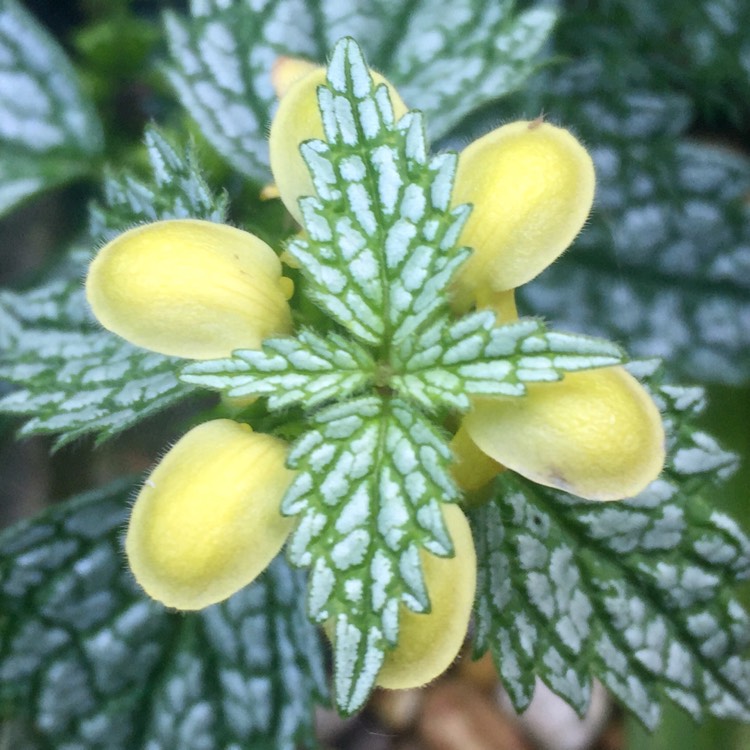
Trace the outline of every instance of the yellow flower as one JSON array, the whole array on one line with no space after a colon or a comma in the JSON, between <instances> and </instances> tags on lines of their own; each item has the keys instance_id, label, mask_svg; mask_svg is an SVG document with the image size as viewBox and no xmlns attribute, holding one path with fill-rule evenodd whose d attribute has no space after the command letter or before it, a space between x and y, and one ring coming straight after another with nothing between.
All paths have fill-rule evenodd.
<instances>
[{"instance_id":1,"label":"yellow flower","mask_svg":"<svg viewBox=\"0 0 750 750\"><path fill-rule=\"evenodd\" d=\"M595 176L591 158L581 144L566 130L541 121L519 121L501 127L474 141L460 154L453 194L453 204L471 203L474 207L461 235L461 242L475 251L458 272L454 281L454 304L460 309L469 307L479 296L513 289L535 277L565 250L582 228L593 203Z\"/></svg>"},{"instance_id":2,"label":"yellow flower","mask_svg":"<svg viewBox=\"0 0 750 750\"><path fill-rule=\"evenodd\" d=\"M285 468L286 445L272 436L252 432L250 426L223 419L204 423L192 429L171 448L145 482L133 508L126 539L126 551L131 569L139 583L151 597L169 606L184 610L200 609L225 599L252 581L271 561L281 549L293 525L292 520L281 516L278 506L295 473Z\"/></svg>"},{"instance_id":3,"label":"yellow flower","mask_svg":"<svg viewBox=\"0 0 750 750\"><path fill-rule=\"evenodd\" d=\"M465 489L474 490L492 477L501 464L536 482L592 500L615 500L637 494L658 476L663 466L665 437L659 411L640 383L620 366L567 374L561 382L528 384L525 398L475 398L452 444L458 458L453 475ZM460 238L474 253L459 270L453 282L453 307L464 311L473 305L494 310L499 324L516 319L513 289L536 276L564 251L583 226L591 208L594 194L594 167L585 149L568 131L540 121L510 123L473 142L460 154L453 203L471 202L474 208Z\"/></svg>"},{"instance_id":4,"label":"yellow flower","mask_svg":"<svg viewBox=\"0 0 750 750\"><path fill-rule=\"evenodd\" d=\"M590 500L615 500L636 495L660 474L664 460L664 435L658 410L641 384L622 367L613 367L567 374L562 381L527 385L527 395L521 398L475 398L472 410L464 419L462 429L483 453L504 466L540 484L560 489Z\"/></svg>"},{"instance_id":5,"label":"yellow flower","mask_svg":"<svg viewBox=\"0 0 750 750\"><path fill-rule=\"evenodd\" d=\"M532 384L524 398L478 398L452 443L458 459L453 474L463 489L474 491L505 466L538 482L590 499L613 500L637 494L660 473L664 459L664 434L659 412L642 386L621 367L568 374L561 382ZM474 250L452 281L451 304L458 313L475 307L494 309L499 324L517 318L513 290L537 275L563 253L582 228L593 204L595 180L593 162L585 149L569 131L539 120L509 123L472 142L459 156L452 203L471 203L472 211L459 240ZM297 148L306 139L323 137L323 128L316 106L316 90L325 76L321 69L287 59L277 67L277 89L284 93L270 136L272 165L285 206L299 219L298 197L312 194L313 185ZM406 109L396 91L386 80L397 118ZM375 73L377 84L385 81Z\"/></svg>"},{"instance_id":6,"label":"yellow flower","mask_svg":"<svg viewBox=\"0 0 750 750\"><path fill-rule=\"evenodd\" d=\"M87 298L95 315L103 326L134 344L163 354L195 359L220 358L239 348L259 348L261 341L274 334L282 334L291 331L291 316L287 300L291 292L291 281L281 276L281 263L273 250L256 236L230 226L195 220L170 220L139 226L115 238L100 251L92 263L86 281Z\"/></svg>"}]
</instances>

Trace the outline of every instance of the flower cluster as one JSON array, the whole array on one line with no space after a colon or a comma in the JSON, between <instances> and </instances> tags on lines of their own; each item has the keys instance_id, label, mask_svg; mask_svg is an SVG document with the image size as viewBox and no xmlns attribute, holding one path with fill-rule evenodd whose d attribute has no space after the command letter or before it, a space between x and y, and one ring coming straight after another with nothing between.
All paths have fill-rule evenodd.
<instances>
[{"instance_id":1,"label":"flower cluster","mask_svg":"<svg viewBox=\"0 0 750 750\"><path fill-rule=\"evenodd\" d=\"M184 610L199 609L223 600L252 581L281 549L294 524L278 510L295 473L285 467L287 447L279 438L255 432L247 424L217 419L192 429L172 447L144 484L134 506L126 538L126 551L131 569L147 594L169 606ZM103 326L140 347L188 359L217 359L239 349L256 349L268 337L292 332L290 301L293 289L274 250L255 236L232 227L193 220L157 222L127 231L103 248L90 266L86 289L91 308ZM643 387L620 366L566 375L562 381L529 385L525 397L477 397L453 438L455 480L466 492L478 489L500 471L508 468L534 481L592 500L614 500L635 495L660 473L664 458L664 436L659 413ZM540 120L507 124L469 145L460 155L452 203L474 206L460 241L474 251L452 281L450 304L458 315L475 307L494 309L499 324L515 319L514 289L537 275L563 252L583 226L593 202L594 174L590 157L571 133ZM469 525L459 506L445 505L444 512L456 556L442 559L423 551L421 560L432 611L423 615L402 609L398 646L387 654L377 682L386 687L410 687L428 682L451 663L463 643L474 598L476 559ZM280 103L270 133L271 166L279 196L293 217L301 221L298 199L316 192L298 146L306 140L325 138L315 92L325 79L325 70L301 61L282 59L273 72ZM407 109L389 82L374 73L376 83L386 83L397 118Z\"/></svg>"}]
</instances>

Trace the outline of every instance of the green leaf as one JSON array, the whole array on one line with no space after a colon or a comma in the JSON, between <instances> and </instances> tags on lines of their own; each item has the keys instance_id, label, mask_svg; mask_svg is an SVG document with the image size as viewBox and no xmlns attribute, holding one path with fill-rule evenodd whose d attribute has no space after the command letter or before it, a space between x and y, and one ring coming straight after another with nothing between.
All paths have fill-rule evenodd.
<instances>
[{"instance_id":1,"label":"green leaf","mask_svg":"<svg viewBox=\"0 0 750 750\"><path fill-rule=\"evenodd\" d=\"M275 102L271 81L271 67L280 56L300 57L324 63L340 38L350 35L360 43L373 64L400 87L409 106L425 111L432 138L444 135L469 112L518 88L537 66L536 59L551 30L556 15L548 8L537 8L515 16L512 1L480 0L413 0L407 4L396 0L365 0L352 4L320 3L309 0L270 0L260 3L245 0L229 3L212 0L192 0L190 20L168 12L164 19L173 62L167 74L185 109L198 125L204 136L232 167L257 182L271 179L266 136Z\"/></svg>"},{"instance_id":2,"label":"green leaf","mask_svg":"<svg viewBox=\"0 0 750 750\"><path fill-rule=\"evenodd\" d=\"M20 386L0 400L0 412L30 417L21 430L22 435L58 433L57 447L94 431L100 442L189 396L194 390L176 378L183 360L143 350L98 327L90 313L81 282L90 254L78 249L70 254L48 284L20 293L0 291L0 315L6 320L0 339L0 377ZM148 128L144 139L153 177L148 183L127 173L117 178L110 176L105 183L105 204L92 206L90 234L102 243L139 222L188 217L220 222L226 217L226 196L214 197L203 179L192 148L181 153L157 129Z\"/></svg>"},{"instance_id":3,"label":"green leaf","mask_svg":"<svg viewBox=\"0 0 750 750\"><path fill-rule=\"evenodd\" d=\"M404 339L445 304L444 291L455 269L468 257L468 250L455 246L462 226L468 216L469 206L449 207L456 162L455 153L428 158L421 115L410 111L396 124L386 85L375 87L359 47L350 39L338 44L329 64L327 86L319 88L319 100L327 141L310 140L300 147L311 173L318 197L304 197L300 201L307 237L291 241L287 250L298 261L306 281L305 291L321 308L364 343L378 346Z\"/></svg>"},{"instance_id":4,"label":"green leaf","mask_svg":"<svg viewBox=\"0 0 750 750\"><path fill-rule=\"evenodd\" d=\"M404 396L409 396L429 411L440 405L465 411L470 408L470 395L523 396L526 392L524 383L560 380L564 373L622 363L624 355L618 347L610 342L569 334L546 331L541 322L533 319L523 319L508 325L496 326L494 312L482 311L456 321L449 318L439 318L430 326L420 329L418 334L403 340L394 353L394 374L390 384Z\"/></svg>"},{"instance_id":5,"label":"green leaf","mask_svg":"<svg viewBox=\"0 0 750 750\"><path fill-rule=\"evenodd\" d=\"M315 21L315 31L320 35L316 59L323 60L339 39L348 36L357 40L375 69L381 71L397 87L407 105L424 112L429 136L434 139L444 136L472 111L517 89L536 70L540 50L547 40L557 15L551 7L538 7L516 14L513 0L412 0L406 3L395 0L361 0L356 3L308 4Z\"/></svg>"},{"instance_id":6,"label":"green leaf","mask_svg":"<svg viewBox=\"0 0 750 750\"><path fill-rule=\"evenodd\" d=\"M130 486L121 483L60 505L39 518L6 531L0 540L0 705L32 728L39 750L175 750L228 750L239 747L280 748L312 747L312 703L324 695L322 658L317 634L300 609L304 588L303 578L278 558L260 579L225 602L198 613L171 613L142 594L123 565L119 538L126 519Z\"/></svg>"},{"instance_id":7,"label":"green leaf","mask_svg":"<svg viewBox=\"0 0 750 750\"><path fill-rule=\"evenodd\" d=\"M62 50L47 32L14 0L1 0L0 5L0 214L5 213L26 198L38 192L90 172L103 146L101 127L92 106L82 93L72 66Z\"/></svg>"},{"instance_id":8,"label":"green leaf","mask_svg":"<svg viewBox=\"0 0 750 750\"><path fill-rule=\"evenodd\" d=\"M375 364L368 353L354 342L331 332L324 339L310 330L302 330L293 338L268 339L262 343L262 350L237 350L227 359L194 362L183 369L180 378L183 382L223 391L228 397L269 396L268 404L271 409L282 409L298 403L310 409L332 398L343 399L360 390L374 379Z\"/></svg>"},{"instance_id":9,"label":"green leaf","mask_svg":"<svg viewBox=\"0 0 750 750\"><path fill-rule=\"evenodd\" d=\"M0 359L15 346L22 327L33 327L46 328L58 326L69 328L78 328L87 324L90 318L81 287L81 274L90 257L89 249L75 245L55 267L48 283L19 292L0 288L0 310L4 310L8 321L8 328L3 327L3 333L7 335L5 345L0 347Z\"/></svg>"},{"instance_id":10,"label":"green leaf","mask_svg":"<svg viewBox=\"0 0 750 750\"><path fill-rule=\"evenodd\" d=\"M32 195L68 182L84 174L88 169L87 165L82 165L80 157L63 155L31 154L6 145L0 141L0 215L7 213L17 205ZM0 89L2 85L2 71L0 71Z\"/></svg>"},{"instance_id":11,"label":"green leaf","mask_svg":"<svg viewBox=\"0 0 750 750\"><path fill-rule=\"evenodd\" d=\"M668 697L699 720L706 715L750 719L750 662L742 656L750 641L750 621L730 588L750 576L750 542L732 519L711 509L700 497L719 476L732 472L737 460L689 424L702 405L702 390L659 385L655 394L666 411L671 453L664 474L637 497L614 504L590 503L531 483L506 471L499 477L494 501L470 514L477 541L479 572L477 607L477 653L490 648L515 707L522 711L532 698L536 674L581 713L589 703L591 675L595 675L650 729L659 722L661 700ZM643 363L635 368L645 375L654 367Z\"/></svg>"},{"instance_id":12,"label":"green leaf","mask_svg":"<svg viewBox=\"0 0 750 750\"><path fill-rule=\"evenodd\" d=\"M417 612L427 609L429 602L421 572L420 547L440 556L452 555L452 545L444 525L440 503L456 501L458 494L447 469L452 456L443 436L413 407L397 398L370 396L326 407L312 416L312 428L300 437L289 453L288 464L299 472L283 500L282 513L301 517L287 547L292 563L311 568L308 599L309 614L316 622L334 621L335 687L336 701L340 710L350 714L362 706L372 689L387 648L394 647L398 639L400 602Z\"/></svg>"},{"instance_id":13,"label":"green leaf","mask_svg":"<svg viewBox=\"0 0 750 750\"><path fill-rule=\"evenodd\" d=\"M267 181L270 176L267 137L271 110L275 100L270 74L272 64L281 54L318 58L320 51L312 40L313 22L304 0L269 0L260 4L244 0L228 3L217 0L191 0L192 18L188 21L170 12L165 15L166 31L173 62L168 71L169 78L183 105L207 139L234 169L259 182Z\"/></svg>"},{"instance_id":14,"label":"green leaf","mask_svg":"<svg viewBox=\"0 0 750 750\"><path fill-rule=\"evenodd\" d=\"M549 79L525 106L536 112L542 106L563 124L577 131L591 152L597 171L597 196L593 215L575 247L540 277L519 290L520 305L531 314L549 316L558 326L628 342L628 347L636 356L665 358L674 373L711 382L742 383L750 379L750 359L744 355L750 345L750 213L744 197L750 188L750 160L733 150L682 138L694 115L684 97L652 87L622 89L624 84L605 61L587 56Z\"/></svg>"},{"instance_id":15,"label":"green leaf","mask_svg":"<svg viewBox=\"0 0 750 750\"><path fill-rule=\"evenodd\" d=\"M140 349L107 332L25 329L21 334L12 356L6 356L6 363L0 363L0 377L18 385L17 389L0 400L0 412L30 417L18 432L20 436L39 434L60 434L55 444L57 448L85 434L95 432L99 443L189 395L193 390L181 383L175 375L182 361Z\"/></svg>"},{"instance_id":16,"label":"green leaf","mask_svg":"<svg viewBox=\"0 0 750 750\"><path fill-rule=\"evenodd\" d=\"M425 112L429 137L437 138L446 134L471 112L518 89L538 67L538 54L547 41L556 19L556 12L549 7L540 6L514 16L513 0L433 0L417 3L395 45L391 62L385 63L391 80L409 105Z\"/></svg>"},{"instance_id":17,"label":"green leaf","mask_svg":"<svg viewBox=\"0 0 750 750\"><path fill-rule=\"evenodd\" d=\"M214 195L204 179L193 144L184 150L171 143L156 127L150 126L145 131L144 140L152 179L144 181L127 172L120 175L110 173L104 183L104 203L91 206L90 234L99 241L106 242L136 224L169 219L193 218L221 223L225 222L228 208L227 194Z\"/></svg>"},{"instance_id":18,"label":"green leaf","mask_svg":"<svg viewBox=\"0 0 750 750\"><path fill-rule=\"evenodd\" d=\"M750 8L744 0L705 0L682 7L669 3L652 3L647 0L609 0L597 6L578 2L563 16L561 26L566 46L581 51L591 50L593 38L606 42L610 58L616 55L625 68L640 68L639 73L663 82L691 97L703 116L717 123L729 120L740 128L750 113L745 93L750 82L750 44L746 31L750 23Z\"/></svg>"}]
</instances>

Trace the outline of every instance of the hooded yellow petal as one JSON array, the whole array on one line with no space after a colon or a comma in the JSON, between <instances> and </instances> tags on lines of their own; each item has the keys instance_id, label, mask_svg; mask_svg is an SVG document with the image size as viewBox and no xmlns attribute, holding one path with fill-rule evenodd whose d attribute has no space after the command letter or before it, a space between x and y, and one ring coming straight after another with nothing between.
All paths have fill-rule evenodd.
<instances>
[{"instance_id":1,"label":"hooded yellow petal","mask_svg":"<svg viewBox=\"0 0 750 750\"><path fill-rule=\"evenodd\" d=\"M473 304L481 288L497 291L512 289L532 279L563 252L582 228L593 203L595 178L592 160L584 148L568 131L540 121L522 121L506 125L473 142L460 154L453 196L454 204L471 203L474 207L460 238L461 243L473 248L474 253L459 270L454 285L455 303L458 309L466 309Z\"/></svg>"},{"instance_id":2,"label":"hooded yellow petal","mask_svg":"<svg viewBox=\"0 0 750 750\"><path fill-rule=\"evenodd\" d=\"M227 356L237 348L258 348L263 338L291 331L291 316L288 302L289 280L281 276L281 264L273 250L254 235L226 225L194 220L170 220L139 226L117 237L102 249L91 264L86 283L87 296L94 313L103 326L134 344L160 353L194 359L209 359Z\"/></svg>"},{"instance_id":3,"label":"hooded yellow petal","mask_svg":"<svg viewBox=\"0 0 750 750\"><path fill-rule=\"evenodd\" d=\"M324 68L316 68L299 77L304 68L294 67L283 77L279 71L279 89L284 92L271 125L269 140L271 170L282 200L288 211L298 222L302 223L302 215L297 202L300 197L317 195L311 177L299 150L300 144L309 139L325 140L323 125L318 108L317 89L326 82L326 72ZM375 85L386 83L397 120L408 110L394 88L381 74L371 71Z\"/></svg>"},{"instance_id":4,"label":"hooded yellow petal","mask_svg":"<svg viewBox=\"0 0 750 750\"><path fill-rule=\"evenodd\" d=\"M280 550L293 526L293 520L280 515L280 502L295 473L285 468L286 445L270 435L255 433L248 426L229 420L214 420L192 429L172 447L146 481L134 505L126 538L126 552L131 570L148 595L168 606L184 610L197 610L226 599L260 574Z\"/></svg>"},{"instance_id":5,"label":"hooded yellow petal","mask_svg":"<svg viewBox=\"0 0 750 750\"><path fill-rule=\"evenodd\" d=\"M665 437L659 411L646 391L637 380L620 366L568 374L562 381L527 385L527 396L512 398L478 398L473 401L473 409L464 419L463 426L480 449L505 466L538 483L567 491L584 498L595 500L615 500L636 495L658 476L663 466L665 454Z\"/></svg>"},{"instance_id":6,"label":"hooded yellow petal","mask_svg":"<svg viewBox=\"0 0 750 750\"><path fill-rule=\"evenodd\" d=\"M419 615L401 606L399 641L395 649L387 653L377 680L379 686L391 689L402 689L422 686L434 679L447 669L457 656L466 635L474 599L476 583L476 556L471 530L464 514L458 506L447 504L443 506L445 522L454 544L455 558L440 558L423 551L420 555L427 589L431 604L431 612Z\"/></svg>"}]
</instances>

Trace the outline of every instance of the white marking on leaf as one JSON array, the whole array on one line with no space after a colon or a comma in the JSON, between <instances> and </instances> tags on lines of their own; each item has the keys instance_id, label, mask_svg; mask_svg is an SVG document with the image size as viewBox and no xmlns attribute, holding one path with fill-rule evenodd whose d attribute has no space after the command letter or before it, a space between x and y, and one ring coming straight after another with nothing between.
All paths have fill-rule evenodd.
<instances>
[{"instance_id":1,"label":"white marking on leaf","mask_svg":"<svg viewBox=\"0 0 750 750\"><path fill-rule=\"evenodd\" d=\"M353 531L347 535L332 548L331 555L332 561L338 570L344 571L354 566L361 564L367 554L370 543L370 535L368 531L360 528Z\"/></svg>"}]
</instances>

